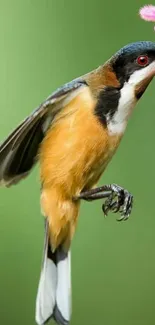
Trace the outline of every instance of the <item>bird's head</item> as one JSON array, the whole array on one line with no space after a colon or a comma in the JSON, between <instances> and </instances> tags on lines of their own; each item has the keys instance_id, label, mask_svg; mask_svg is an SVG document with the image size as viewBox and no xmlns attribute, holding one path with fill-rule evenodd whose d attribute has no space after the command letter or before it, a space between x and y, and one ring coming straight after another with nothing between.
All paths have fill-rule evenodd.
<instances>
[{"instance_id":1,"label":"bird's head","mask_svg":"<svg viewBox=\"0 0 155 325\"><path fill-rule=\"evenodd\" d=\"M133 43L124 47L120 50L111 58L109 62L120 84L120 87L123 88L128 83L134 90L136 99L139 99L142 95L155 74L155 43L147 41L142 41L140 42Z\"/></svg>"},{"instance_id":2,"label":"bird's head","mask_svg":"<svg viewBox=\"0 0 155 325\"><path fill-rule=\"evenodd\" d=\"M113 133L119 133L123 132L126 126L128 118L133 108L145 91L150 82L155 75L155 43L148 41L142 41L140 42L132 43L122 48L106 62L103 66L98 68L97 73L100 79L99 83L103 85L97 95L98 99L98 104L96 108L96 113L102 122L107 124L109 130Z\"/></svg>"}]
</instances>

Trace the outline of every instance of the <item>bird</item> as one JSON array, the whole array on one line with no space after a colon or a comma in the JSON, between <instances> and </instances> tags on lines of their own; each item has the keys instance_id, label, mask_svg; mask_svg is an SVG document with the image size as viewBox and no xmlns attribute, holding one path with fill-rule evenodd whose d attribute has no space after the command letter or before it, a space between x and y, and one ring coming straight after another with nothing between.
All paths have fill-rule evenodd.
<instances>
[{"instance_id":1,"label":"bird","mask_svg":"<svg viewBox=\"0 0 155 325\"><path fill-rule=\"evenodd\" d=\"M90 72L64 85L51 94L46 100L16 127L0 145L0 185L8 187L27 177L35 164L39 163L41 189L40 198L41 209L45 223L45 235L42 266L36 300L35 320L38 325L43 325L53 318L57 324L69 325L72 313L71 288L71 244L77 225L81 200L90 201L103 199L102 209L106 216L110 211L119 213L119 221L128 220L133 204L133 197L131 193L122 187L114 183L97 187L97 183L118 148L127 126L129 118L135 106L145 91L155 75L155 43L150 41L139 41L124 46L102 65Z\"/></svg>"}]
</instances>

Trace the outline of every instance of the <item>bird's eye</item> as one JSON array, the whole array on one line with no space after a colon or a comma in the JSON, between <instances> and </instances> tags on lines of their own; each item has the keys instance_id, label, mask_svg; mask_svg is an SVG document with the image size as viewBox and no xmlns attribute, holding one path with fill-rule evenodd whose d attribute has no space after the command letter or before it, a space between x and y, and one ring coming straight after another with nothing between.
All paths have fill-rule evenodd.
<instances>
[{"instance_id":1,"label":"bird's eye","mask_svg":"<svg viewBox=\"0 0 155 325\"><path fill-rule=\"evenodd\" d=\"M148 64L149 60L149 59L147 55L142 55L144 56L139 56L137 59L137 64L142 67L144 67Z\"/></svg>"}]
</instances>

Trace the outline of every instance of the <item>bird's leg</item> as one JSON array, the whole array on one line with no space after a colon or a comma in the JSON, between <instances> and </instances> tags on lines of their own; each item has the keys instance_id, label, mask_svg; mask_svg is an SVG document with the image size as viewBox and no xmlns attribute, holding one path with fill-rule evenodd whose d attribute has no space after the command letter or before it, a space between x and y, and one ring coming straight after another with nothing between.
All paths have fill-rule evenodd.
<instances>
[{"instance_id":1,"label":"bird's leg","mask_svg":"<svg viewBox=\"0 0 155 325\"><path fill-rule=\"evenodd\" d=\"M75 198L77 199L81 199L89 201L92 201L100 199L106 199L103 205L102 204L102 209L105 215L107 215L110 210L115 213L120 211L121 217L116 220L120 221L123 220L127 220L131 212L133 204L133 197L128 191L121 187L116 184L112 184L108 185L105 185L88 191L82 192Z\"/></svg>"}]
</instances>

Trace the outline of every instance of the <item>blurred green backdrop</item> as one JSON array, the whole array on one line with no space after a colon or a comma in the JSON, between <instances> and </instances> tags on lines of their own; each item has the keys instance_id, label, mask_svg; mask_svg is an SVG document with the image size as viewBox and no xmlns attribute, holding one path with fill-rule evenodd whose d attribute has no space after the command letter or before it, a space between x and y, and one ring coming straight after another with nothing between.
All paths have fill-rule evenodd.
<instances>
[{"instance_id":1,"label":"blurred green backdrop","mask_svg":"<svg viewBox=\"0 0 155 325\"><path fill-rule=\"evenodd\" d=\"M136 107L124 138L118 151L100 183L118 183L129 189L134 194L135 203L132 215L128 222L116 223L116 216L112 214L105 220L101 210L101 203L83 203L77 232L72 247L73 310L72 325L96 324L117 325L151 325L155 323L155 211L154 207L155 159L154 145L155 141L155 110L154 81ZM62 84L100 65L118 49L129 42L147 39L155 41L153 25L140 20L137 14L138 10L146 2L135 0L125 1L87 0L83 1L59 0L0 0L0 136L1 140L28 114L55 89ZM34 317L35 299L39 276L43 241L43 222L40 211L39 201L40 189L37 167L28 179L9 189L1 189L0 206L0 323L7 325L15 324L34 325Z\"/></svg>"}]
</instances>

